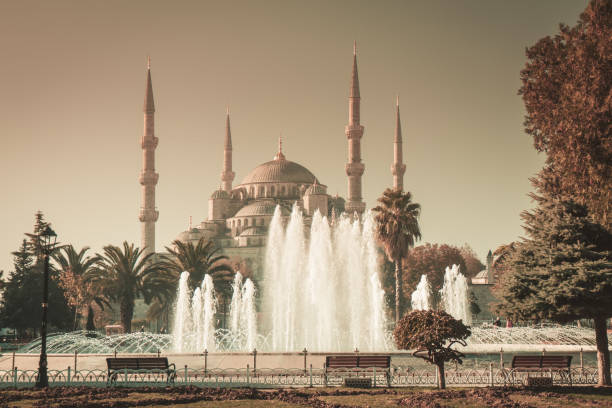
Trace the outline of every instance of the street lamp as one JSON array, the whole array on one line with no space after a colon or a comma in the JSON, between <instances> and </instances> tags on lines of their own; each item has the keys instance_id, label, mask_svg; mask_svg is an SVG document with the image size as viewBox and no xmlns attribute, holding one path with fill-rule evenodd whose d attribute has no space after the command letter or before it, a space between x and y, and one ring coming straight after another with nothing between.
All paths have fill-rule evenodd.
<instances>
[{"instance_id":1,"label":"street lamp","mask_svg":"<svg viewBox=\"0 0 612 408\"><path fill-rule=\"evenodd\" d=\"M46 342L47 338L47 320L48 298L49 263L49 257L55 246L57 236L55 232L47 225L44 230L38 234L40 248L44 262L44 279L42 307L41 341L41 350L39 362L38 377L36 384L37 387L48 387L47 364Z\"/></svg>"}]
</instances>

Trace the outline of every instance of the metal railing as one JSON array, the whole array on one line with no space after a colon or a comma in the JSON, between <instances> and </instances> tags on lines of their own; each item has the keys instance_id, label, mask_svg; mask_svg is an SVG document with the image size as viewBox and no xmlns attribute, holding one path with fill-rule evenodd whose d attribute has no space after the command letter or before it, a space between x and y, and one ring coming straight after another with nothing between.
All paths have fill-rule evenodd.
<instances>
[{"instance_id":1,"label":"metal railing","mask_svg":"<svg viewBox=\"0 0 612 408\"><path fill-rule=\"evenodd\" d=\"M113 380L109 380L108 371L99 369L81 369L76 371L69 367L63 370L48 370L49 386L164 386L172 385L176 386L193 385L205 387L310 387L342 385L346 377L370 377L374 387L386 387L388 373L391 387L418 386L436 387L438 383L437 372L432 368L392 367L390 371L383 369L341 369L330 371L314 368L310 365L307 369L284 369L253 368L248 365L244 368L212 369L192 369L187 366L177 369L175 378L170 382L166 370L119 370ZM542 370L530 372L521 372L510 369L496 368L490 363L488 368L458 369L447 367L445 377L447 386L504 386L525 384L529 377L549 377L554 385L584 385L597 383L597 367L572 368L569 372L565 370ZM0 388L13 387L18 388L35 386L38 374L37 370L20 370L16 367L11 370L0 370Z\"/></svg>"}]
</instances>

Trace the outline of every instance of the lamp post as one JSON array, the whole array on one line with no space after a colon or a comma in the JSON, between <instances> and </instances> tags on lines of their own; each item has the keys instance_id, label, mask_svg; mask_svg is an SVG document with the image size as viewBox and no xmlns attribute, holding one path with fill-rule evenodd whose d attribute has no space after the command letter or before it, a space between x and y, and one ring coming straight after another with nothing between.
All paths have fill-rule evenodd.
<instances>
[{"instance_id":1,"label":"lamp post","mask_svg":"<svg viewBox=\"0 0 612 408\"><path fill-rule=\"evenodd\" d=\"M44 274L43 289L42 312L41 337L41 350L39 362L38 377L36 384L36 386L41 388L48 387L47 364L46 342L47 338L47 320L48 298L49 263L49 257L56 244L57 234L47 225L43 231L38 234L40 248L44 262Z\"/></svg>"}]
</instances>

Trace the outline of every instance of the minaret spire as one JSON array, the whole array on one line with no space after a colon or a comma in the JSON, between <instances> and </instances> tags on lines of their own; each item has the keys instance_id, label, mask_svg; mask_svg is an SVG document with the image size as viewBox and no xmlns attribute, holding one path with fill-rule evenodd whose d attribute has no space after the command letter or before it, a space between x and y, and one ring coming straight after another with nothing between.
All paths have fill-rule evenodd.
<instances>
[{"instance_id":1,"label":"minaret spire","mask_svg":"<svg viewBox=\"0 0 612 408\"><path fill-rule=\"evenodd\" d=\"M226 111L226 129L224 147L224 158L223 171L221 174L222 185L222 189L228 192L232 191L232 183L235 177L235 174L232 170L232 154L233 150L232 145L231 134L230 119L229 106L227 106Z\"/></svg>"},{"instance_id":2,"label":"minaret spire","mask_svg":"<svg viewBox=\"0 0 612 408\"><path fill-rule=\"evenodd\" d=\"M285 157L282 151L282 142L283 144L282 136L282 132L279 136L278 145L278 151L274 158L274 160L285 160Z\"/></svg>"},{"instance_id":3,"label":"minaret spire","mask_svg":"<svg viewBox=\"0 0 612 408\"><path fill-rule=\"evenodd\" d=\"M403 176L407 167L403 164L402 139L400 115L399 100L399 94L396 100L396 122L394 140L394 158L393 163L391 167L391 171L393 176L393 188L396 189L403 190Z\"/></svg>"},{"instance_id":4,"label":"minaret spire","mask_svg":"<svg viewBox=\"0 0 612 408\"><path fill-rule=\"evenodd\" d=\"M155 253L155 223L158 219L159 213L156 209L155 202L155 190L159 175L155 171L155 150L158 144L158 139L154 133L154 118L155 108L153 95L150 65L150 56L147 62L147 73L144 106L144 133L141 139L141 146L143 150L143 168L140 174L139 181L142 186L142 205L140 209L139 218L142 225L141 240L141 246L145 254Z\"/></svg>"},{"instance_id":5,"label":"minaret spire","mask_svg":"<svg viewBox=\"0 0 612 408\"><path fill-rule=\"evenodd\" d=\"M354 42L353 55L353 62L350 91L349 100L349 119L348 124L345 128L345 133L348 140L348 162L346 165L346 173L348 177L348 200L344 209L350 214L356 212L361 215L365 210L365 204L362 200L362 189L361 178L364 172L365 167L361 160L360 142L364 131L364 127L360 125L360 95L357 65L356 46L356 42Z\"/></svg>"}]
</instances>

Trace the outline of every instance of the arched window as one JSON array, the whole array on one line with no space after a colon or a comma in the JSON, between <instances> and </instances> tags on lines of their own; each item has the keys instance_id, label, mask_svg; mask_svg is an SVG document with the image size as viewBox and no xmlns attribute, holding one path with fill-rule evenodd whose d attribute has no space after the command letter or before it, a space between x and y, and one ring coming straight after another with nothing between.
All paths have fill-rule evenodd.
<instances>
[{"instance_id":1,"label":"arched window","mask_svg":"<svg viewBox=\"0 0 612 408\"><path fill-rule=\"evenodd\" d=\"M271 196L274 196L275 194L275 187L273 186L271 186Z\"/></svg>"},{"instance_id":2,"label":"arched window","mask_svg":"<svg viewBox=\"0 0 612 408\"><path fill-rule=\"evenodd\" d=\"M281 195L284 196L286 191L286 189L284 185L280 187L281 191L280 189L281 193Z\"/></svg>"},{"instance_id":3,"label":"arched window","mask_svg":"<svg viewBox=\"0 0 612 408\"><path fill-rule=\"evenodd\" d=\"M265 195L265 189L262 185L259 189L259 196L261 197Z\"/></svg>"},{"instance_id":4,"label":"arched window","mask_svg":"<svg viewBox=\"0 0 612 408\"><path fill-rule=\"evenodd\" d=\"M238 227L242 226L241 225L241 221L240 218L237 222Z\"/></svg>"}]
</instances>

